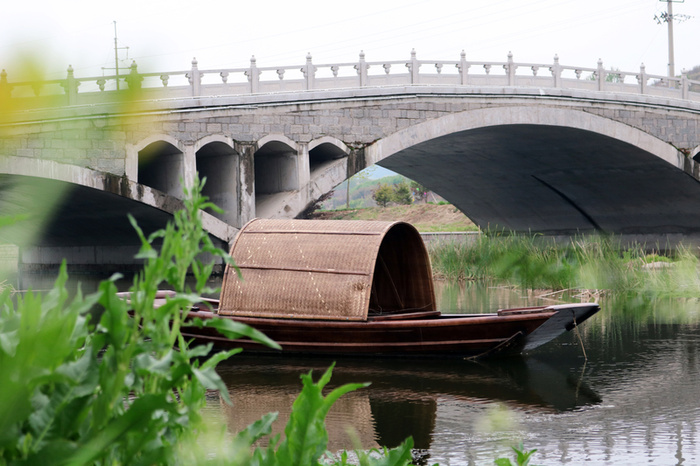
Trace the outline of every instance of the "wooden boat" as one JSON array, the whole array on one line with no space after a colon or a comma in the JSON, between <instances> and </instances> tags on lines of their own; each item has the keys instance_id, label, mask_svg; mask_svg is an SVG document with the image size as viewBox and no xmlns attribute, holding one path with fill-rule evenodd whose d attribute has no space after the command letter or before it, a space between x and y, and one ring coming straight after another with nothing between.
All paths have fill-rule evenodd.
<instances>
[{"instance_id":1,"label":"wooden boat","mask_svg":"<svg viewBox=\"0 0 700 466\"><path fill-rule=\"evenodd\" d=\"M188 314L190 318L213 319L230 319L253 326L280 344L285 353L344 355L422 356L475 357L529 351L578 326L601 309L595 302L498 310L490 314L443 314L436 309L431 269L425 245L416 229L404 222L282 220L254 219L245 226L235 238L231 253L241 274L233 267L226 267L220 300L205 300ZM254 351L276 351L246 339L229 340L208 327L185 326L182 330L183 336L222 347L240 347Z\"/></svg>"},{"instance_id":2,"label":"wooden boat","mask_svg":"<svg viewBox=\"0 0 700 466\"><path fill-rule=\"evenodd\" d=\"M550 341L584 321L599 310L599 305L585 303L503 310L490 314L447 314L420 312L393 315L389 317L371 317L366 321L344 321L240 317L222 316L208 310L194 310L189 317L206 319L217 318L232 319L251 326L261 331L281 345L286 353L354 355L475 357L492 356L498 354L515 354L531 350ZM274 351L246 339L229 340L219 335L214 329L187 327L182 330L183 336L227 348L239 347L257 351Z\"/></svg>"}]
</instances>

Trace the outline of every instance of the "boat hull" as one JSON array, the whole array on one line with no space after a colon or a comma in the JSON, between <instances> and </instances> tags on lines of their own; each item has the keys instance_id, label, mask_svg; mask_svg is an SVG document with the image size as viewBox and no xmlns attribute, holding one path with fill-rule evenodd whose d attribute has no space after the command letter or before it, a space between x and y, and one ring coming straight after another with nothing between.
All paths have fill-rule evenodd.
<instances>
[{"instance_id":1,"label":"boat hull","mask_svg":"<svg viewBox=\"0 0 700 466\"><path fill-rule=\"evenodd\" d=\"M189 318L212 319L216 318L229 319L252 326L280 344L284 353L357 356L361 355L447 357L476 357L511 354L533 349L555 338L562 333L575 327L599 310L598 304L574 304L568 305L504 310L491 314L449 314L418 318L406 318L394 320L344 321L281 319L219 316L209 311L198 310L190 313ZM264 352L276 351L247 339L226 339L212 328L182 327L182 336L224 348L243 348L249 351Z\"/></svg>"}]
</instances>

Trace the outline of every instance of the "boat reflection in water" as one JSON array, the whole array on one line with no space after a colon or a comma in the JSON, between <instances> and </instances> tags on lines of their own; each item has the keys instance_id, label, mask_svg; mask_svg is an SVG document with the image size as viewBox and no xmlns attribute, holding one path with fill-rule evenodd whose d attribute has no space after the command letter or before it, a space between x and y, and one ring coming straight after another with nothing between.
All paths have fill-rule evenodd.
<instances>
[{"instance_id":1,"label":"boat reflection in water","mask_svg":"<svg viewBox=\"0 0 700 466\"><path fill-rule=\"evenodd\" d=\"M360 444L365 449L380 446L394 447L412 435L416 450L426 452L431 446L437 415L442 404L479 405L498 402L520 410L557 413L599 403L601 399L581 381L577 375L569 372L570 365L560 370L534 358L514 358L491 360L484 362L422 360L378 360L342 358L338 360L327 390L346 383L371 382L371 386L343 396L329 412L326 423L329 433L329 450L354 449ZM331 359L291 357L236 356L227 364L220 365L218 370L229 390L233 406L220 403L229 429L236 433L268 412L278 411L280 415L272 433L282 433L293 403L301 388L300 374L313 370L315 381L332 363Z\"/></svg>"}]
</instances>

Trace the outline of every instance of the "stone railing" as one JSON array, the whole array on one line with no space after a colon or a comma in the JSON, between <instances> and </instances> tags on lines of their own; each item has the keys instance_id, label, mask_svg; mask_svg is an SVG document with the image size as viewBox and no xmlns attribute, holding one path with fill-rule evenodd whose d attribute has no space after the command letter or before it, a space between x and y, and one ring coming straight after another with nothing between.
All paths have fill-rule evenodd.
<instances>
[{"instance_id":1,"label":"stone railing","mask_svg":"<svg viewBox=\"0 0 700 466\"><path fill-rule=\"evenodd\" d=\"M5 69L0 74L0 99L20 99L34 107L57 105L79 105L100 103L121 99L118 90L137 90L141 100L253 94L387 86L440 85L482 87L522 87L576 89L599 91L622 92L688 100L700 101L700 81L689 80L685 72L677 78L647 74L643 63L638 71L631 72L604 68L601 60L592 68L560 65L557 55L551 64L517 63L509 52L506 62L480 62L468 61L463 51L457 61L418 60L413 50L408 61L367 62L363 52L356 63L314 64L310 54L302 66L259 67L254 56L247 68L199 70L196 58L188 71L139 73L135 61L127 74L84 78L75 77L72 67L68 67L66 79L29 82L11 82Z\"/></svg>"}]
</instances>

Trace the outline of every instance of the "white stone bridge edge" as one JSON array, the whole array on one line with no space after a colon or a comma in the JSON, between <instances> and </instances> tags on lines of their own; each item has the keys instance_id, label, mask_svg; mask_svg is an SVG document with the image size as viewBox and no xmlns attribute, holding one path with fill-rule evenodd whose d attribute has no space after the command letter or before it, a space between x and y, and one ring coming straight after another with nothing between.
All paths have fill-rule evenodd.
<instances>
[{"instance_id":1,"label":"white stone bridge edge","mask_svg":"<svg viewBox=\"0 0 700 466\"><path fill-rule=\"evenodd\" d=\"M181 71L138 73L135 61L127 75L75 78L73 69L69 66L66 78L39 82L9 82L6 70L0 71L0 96L43 96L65 94L67 105L95 103L112 88L119 89L117 81L125 83L127 88L152 92L146 97L155 99L267 93L376 86L429 84L484 85L584 89L602 91L621 91L642 94L660 95L688 100L700 100L700 81L689 80L685 70L677 77L647 74L644 63L637 72L603 68L602 59L593 67L561 65L556 54L551 64L514 62L512 53L508 54L506 61L468 61L463 50L459 60L419 60L414 49L409 60L367 62L362 51L358 62L323 64L313 64L310 53L302 65L258 67L255 57L251 58L249 68L199 70L197 60L193 59L190 69ZM427 65L431 71L424 71Z\"/></svg>"}]
</instances>

